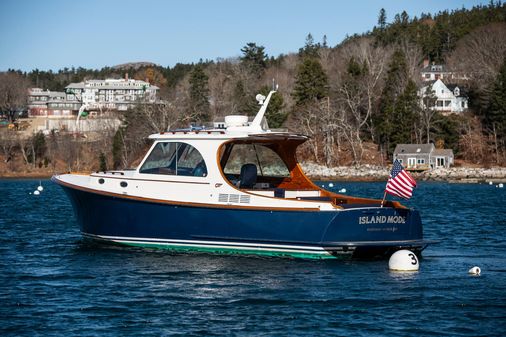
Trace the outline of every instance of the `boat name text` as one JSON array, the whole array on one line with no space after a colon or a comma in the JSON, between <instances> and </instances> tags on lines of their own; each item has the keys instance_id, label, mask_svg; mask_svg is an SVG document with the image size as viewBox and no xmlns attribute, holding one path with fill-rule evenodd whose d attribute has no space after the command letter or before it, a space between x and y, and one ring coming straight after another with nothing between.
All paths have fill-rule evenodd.
<instances>
[{"instance_id":1,"label":"boat name text","mask_svg":"<svg viewBox=\"0 0 506 337\"><path fill-rule=\"evenodd\" d=\"M406 217L402 216L394 216L390 215L392 216L365 216L359 217L359 224L372 224L389 223L402 224L406 223Z\"/></svg>"}]
</instances>

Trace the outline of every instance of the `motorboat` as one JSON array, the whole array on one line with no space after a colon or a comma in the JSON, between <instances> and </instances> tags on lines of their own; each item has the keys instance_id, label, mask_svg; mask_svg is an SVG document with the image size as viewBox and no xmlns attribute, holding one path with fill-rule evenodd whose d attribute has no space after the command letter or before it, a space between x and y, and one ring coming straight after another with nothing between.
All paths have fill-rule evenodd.
<instances>
[{"instance_id":1,"label":"motorboat","mask_svg":"<svg viewBox=\"0 0 506 337\"><path fill-rule=\"evenodd\" d=\"M400 249L408 249L418 254L429 244L423 237L422 223L418 211L404 206L397 201L363 198L334 193L318 186L305 175L297 159L296 148L308 140L308 136L283 130L270 130L266 122L265 114L274 90L266 96L257 95L261 107L252 121L246 116L231 115L225 117L225 121L212 127L199 127L171 130L148 136L154 142L136 169L87 173L71 173L54 175L51 180L63 188L72 203L77 222L84 237L104 242L143 247L161 248L182 252L193 251L223 254L245 254L310 258L369 257L386 256Z\"/></svg>"}]
</instances>

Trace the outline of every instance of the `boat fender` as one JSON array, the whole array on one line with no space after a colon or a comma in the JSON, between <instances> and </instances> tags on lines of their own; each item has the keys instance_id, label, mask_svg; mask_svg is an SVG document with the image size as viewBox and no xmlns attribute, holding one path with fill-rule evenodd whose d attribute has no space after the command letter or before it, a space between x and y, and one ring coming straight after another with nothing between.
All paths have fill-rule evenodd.
<instances>
[{"instance_id":1,"label":"boat fender","mask_svg":"<svg viewBox=\"0 0 506 337\"><path fill-rule=\"evenodd\" d=\"M40 191L36 190L32 193L35 195L40 195Z\"/></svg>"},{"instance_id":2,"label":"boat fender","mask_svg":"<svg viewBox=\"0 0 506 337\"><path fill-rule=\"evenodd\" d=\"M419 271L419 262L417 256L412 252L408 250L400 250L391 255L389 262L389 269L392 271Z\"/></svg>"},{"instance_id":3,"label":"boat fender","mask_svg":"<svg viewBox=\"0 0 506 337\"><path fill-rule=\"evenodd\" d=\"M469 269L468 273L474 276L479 276L481 274L481 270L480 267L476 266L475 266L470 269Z\"/></svg>"}]
</instances>

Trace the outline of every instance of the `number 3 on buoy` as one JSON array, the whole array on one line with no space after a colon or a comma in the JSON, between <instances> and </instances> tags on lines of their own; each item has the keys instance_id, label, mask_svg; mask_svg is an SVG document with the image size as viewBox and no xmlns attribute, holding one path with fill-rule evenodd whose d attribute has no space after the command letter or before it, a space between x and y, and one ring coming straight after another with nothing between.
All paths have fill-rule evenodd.
<instances>
[{"instance_id":1,"label":"number 3 on buoy","mask_svg":"<svg viewBox=\"0 0 506 337\"><path fill-rule=\"evenodd\" d=\"M411 253L409 253L408 256L411 257L411 264L413 265L417 265L418 263L418 261L415 254Z\"/></svg>"}]
</instances>

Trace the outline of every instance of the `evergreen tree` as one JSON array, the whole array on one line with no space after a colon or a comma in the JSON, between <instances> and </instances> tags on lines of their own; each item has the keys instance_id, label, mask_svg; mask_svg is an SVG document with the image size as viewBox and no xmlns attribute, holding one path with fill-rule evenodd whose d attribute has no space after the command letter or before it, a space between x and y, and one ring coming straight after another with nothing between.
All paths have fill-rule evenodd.
<instances>
[{"instance_id":1,"label":"evergreen tree","mask_svg":"<svg viewBox=\"0 0 506 337\"><path fill-rule=\"evenodd\" d=\"M297 68L297 72L295 81L294 90L292 94L295 100L296 105L300 106L313 101L322 99L328 95L328 79L318 59L307 57L303 61Z\"/></svg>"},{"instance_id":2,"label":"evergreen tree","mask_svg":"<svg viewBox=\"0 0 506 337\"><path fill-rule=\"evenodd\" d=\"M489 107L486 112L485 117L485 123L489 130L495 133L499 140L506 140L506 58L505 56L503 63L492 87L489 103Z\"/></svg>"},{"instance_id":3,"label":"evergreen tree","mask_svg":"<svg viewBox=\"0 0 506 337\"><path fill-rule=\"evenodd\" d=\"M314 58L318 58L319 56L318 52L320 48L320 44L315 44L314 41L313 37L311 33L309 33L306 38L305 45L304 47L299 49L299 56L303 58L308 58L306 57Z\"/></svg>"},{"instance_id":4,"label":"evergreen tree","mask_svg":"<svg viewBox=\"0 0 506 337\"><path fill-rule=\"evenodd\" d=\"M409 80L402 94L397 99L393 113L393 119L395 122L395 126L394 131L391 135L391 146L389 149L389 153L393 153L396 144L409 143L413 143L413 131L416 117L420 108L419 103L419 98L417 94L417 85L411 80Z\"/></svg>"},{"instance_id":5,"label":"evergreen tree","mask_svg":"<svg viewBox=\"0 0 506 337\"><path fill-rule=\"evenodd\" d=\"M379 112L373 115L372 120L376 137L376 141L382 149L386 151L389 156L392 153L397 141L406 138L403 130L399 130L398 123L403 123L397 119L402 117L402 113L400 113L398 103L401 103L401 110L406 110L402 107L408 104L404 101L398 102L399 97L404 93L411 98L411 93L405 93L406 83L408 76L407 66L404 53L397 49L393 54L388 69L384 88L381 97ZM397 137L393 136L399 131L404 135ZM416 85L415 90L416 93Z\"/></svg>"},{"instance_id":6,"label":"evergreen tree","mask_svg":"<svg viewBox=\"0 0 506 337\"><path fill-rule=\"evenodd\" d=\"M189 93L190 95L190 112L191 116L194 121L199 122L209 120L210 116L209 90L208 85L208 77L204 71L202 63L198 63L194 68L190 75L189 83L190 85Z\"/></svg>"},{"instance_id":7,"label":"evergreen tree","mask_svg":"<svg viewBox=\"0 0 506 337\"><path fill-rule=\"evenodd\" d=\"M233 95L232 99L234 104L234 113L242 115L254 115L258 109L256 103L251 94L247 93L244 84L242 80L238 80L234 88Z\"/></svg>"},{"instance_id":8,"label":"evergreen tree","mask_svg":"<svg viewBox=\"0 0 506 337\"><path fill-rule=\"evenodd\" d=\"M263 46L258 46L254 43L250 42L240 50L244 54L241 58L242 63L250 72L258 77L258 78L262 76L263 72L267 66L267 61L268 57L265 53Z\"/></svg>"},{"instance_id":9,"label":"evergreen tree","mask_svg":"<svg viewBox=\"0 0 506 337\"><path fill-rule=\"evenodd\" d=\"M386 22L387 18L386 16L386 12L384 8L381 8L379 13L378 20L378 25L379 29L384 30L386 26Z\"/></svg>"},{"instance_id":10,"label":"evergreen tree","mask_svg":"<svg viewBox=\"0 0 506 337\"><path fill-rule=\"evenodd\" d=\"M107 162L105 154L102 152L100 152L99 159L99 171L107 171Z\"/></svg>"},{"instance_id":11,"label":"evergreen tree","mask_svg":"<svg viewBox=\"0 0 506 337\"><path fill-rule=\"evenodd\" d=\"M112 148L113 164L113 169L117 169L121 166L123 158L122 150L124 145L124 129L125 129L122 125L116 132L113 138Z\"/></svg>"}]
</instances>

